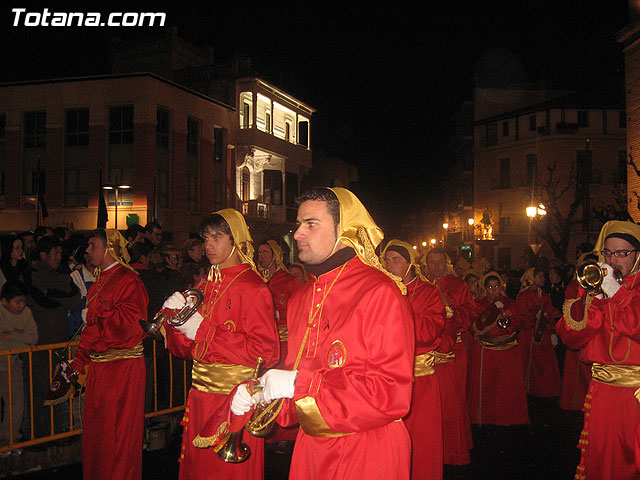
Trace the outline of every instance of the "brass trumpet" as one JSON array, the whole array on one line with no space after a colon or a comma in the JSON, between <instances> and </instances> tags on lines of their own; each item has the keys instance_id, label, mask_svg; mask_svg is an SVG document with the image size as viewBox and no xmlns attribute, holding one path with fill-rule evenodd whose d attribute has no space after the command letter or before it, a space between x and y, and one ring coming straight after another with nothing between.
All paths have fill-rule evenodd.
<instances>
[{"instance_id":1,"label":"brass trumpet","mask_svg":"<svg viewBox=\"0 0 640 480\"><path fill-rule=\"evenodd\" d=\"M155 315L152 322L140 320L140 324L142 328L148 336L157 341L161 341L163 339L160 329L165 322L173 326L181 326L195 313L204 300L204 294L198 289L189 289L181 293L185 298L186 302L184 306L172 316L159 312ZM189 299L193 299L191 306Z\"/></svg>"},{"instance_id":2,"label":"brass trumpet","mask_svg":"<svg viewBox=\"0 0 640 480\"><path fill-rule=\"evenodd\" d=\"M507 316L501 312L498 317L496 323L499 328L503 329L507 329L511 324L511 319Z\"/></svg>"},{"instance_id":3,"label":"brass trumpet","mask_svg":"<svg viewBox=\"0 0 640 480\"><path fill-rule=\"evenodd\" d=\"M588 291L589 295L594 295L603 294L606 298L606 294L602 291L602 284L607 273L607 271L602 269L597 263L592 261L580 264L576 270L576 277L578 282L581 287ZM613 274L616 281L621 285L625 282L620 271L614 268Z\"/></svg>"}]
</instances>

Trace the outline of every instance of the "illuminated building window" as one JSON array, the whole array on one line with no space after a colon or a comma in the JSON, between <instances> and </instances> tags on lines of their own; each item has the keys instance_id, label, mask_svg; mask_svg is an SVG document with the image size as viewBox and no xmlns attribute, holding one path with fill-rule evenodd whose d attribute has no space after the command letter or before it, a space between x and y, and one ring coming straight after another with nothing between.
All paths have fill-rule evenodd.
<instances>
[{"instance_id":1,"label":"illuminated building window","mask_svg":"<svg viewBox=\"0 0 640 480\"><path fill-rule=\"evenodd\" d=\"M109 124L109 144L129 144L133 143L133 114L134 112L133 105L127 105L125 106L120 106L110 107Z\"/></svg>"},{"instance_id":2,"label":"illuminated building window","mask_svg":"<svg viewBox=\"0 0 640 480\"><path fill-rule=\"evenodd\" d=\"M241 175L240 196L243 202L249 202L250 198L250 172L247 167L243 167Z\"/></svg>"},{"instance_id":3,"label":"illuminated building window","mask_svg":"<svg viewBox=\"0 0 640 480\"><path fill-rule=\"evenodd\" d=\"M78 109L66 110L66 146L85 146L89 144L89 108L84 108L82 109Z\"/></svg>"},{"instance_id":4,"label":"illuminated building window","mask_svg":"<svg viewBox=\"0 0 640 480\"><path fill-rule=\"evenodd\" d=\"M251 92L241 92L239 99L239 103L240 127L244 129L252 128L253 124L253 97Z\"/></svg>"}]
</instances>

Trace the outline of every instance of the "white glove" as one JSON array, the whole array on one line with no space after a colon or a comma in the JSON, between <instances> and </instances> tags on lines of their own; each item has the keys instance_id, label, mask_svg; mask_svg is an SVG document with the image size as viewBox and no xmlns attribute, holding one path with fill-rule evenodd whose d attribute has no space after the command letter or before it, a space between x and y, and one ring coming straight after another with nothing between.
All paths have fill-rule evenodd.
<instances>
[{"instance_id":1,"label":"white glove","mask_svg":"<svg viewBox=\"0 0 640 480\"><path fill-rule=\"evenodd\" d=\"M550 340L553 347L556 347L558 344L558 338L556 334L551 334L550 336Z\"/></svg>"},{"instance_id":2,"label":"white glove","mask_svg":"<svg viewBox=\"0 0 640 480\"><path fill-rule=\"evenodd\" d=\"M178 310L182 309L185 306L186 302L185 298L181 292L176 291L170 296L166 299L161 308L166 308Z\"/></svg>"},{"instance_id":3,"label":"white glove","mask_svg":"<svg viewBox=\"0 0 640 480\"><path fill-rule=\"evenodd\" d=\"M620 288L621 286L615 278L614 273L613 267L605 263L598 263L604 273L606 271L601 287L604 293L610 298L614 296Z\"/></svg>"},{"instance_id":4,"label":"white glove","mask_svg":"<svg viewBox=\"0 0 640 480\"><path fill-rule=\"evenodd\" d=\"M255 405L261 402L263 399L262 391L256 393L252 396L248 391L247 384L241 384L237 389L231 403L231 412L235 415L240 416L246 413Z\"/></svg>"},{"instance_id":5,"label":"white glove","mask_svg":"<svg viewBox=\"0 0 640 480\"><path fill-rule=\"evenodd\" d=\"M288 370L270 369L260 378L260 382L263 386L264 402L269 403L273 400L281 398L293 398L295 387L295 382L298 371L296 370Z\"/></svg>"},{"instance_id":6,"label":"white glove","mask_svg":"<svg viewBox=\"0 0 640 480\"><path fill-rule=\"evenodd\" d=\"M202 315L197 311L182 325L174 327L188 338L194 340L198 329L203 320ZM185 297L179 292L174 292L163 304L163 308L178 310L182 309L186 303Z\"/></svg>"},{"instance_id":7,"label":"white glove","mask_svg":"<svg viewBox=\"0 0 640 480\"><path fill-rule=\"evenodd\" d=\"M496 301L495 303L494 301L494 304L496 307L501 309L504 308L504 304L500 301Z\"/></svg>"},{"instance_id":8,"label":"white glove","mask_svg":"<svg viewBox=\"0 0 640 480\"><path fill-rule=\"evenodd\" d=\"M198 329L203 320L202 315L196 311L192 315L184 324L179 326L175 326L176 329L181 332L188 338L191 340L194 340Z\"/></svg>"}]
</instances>

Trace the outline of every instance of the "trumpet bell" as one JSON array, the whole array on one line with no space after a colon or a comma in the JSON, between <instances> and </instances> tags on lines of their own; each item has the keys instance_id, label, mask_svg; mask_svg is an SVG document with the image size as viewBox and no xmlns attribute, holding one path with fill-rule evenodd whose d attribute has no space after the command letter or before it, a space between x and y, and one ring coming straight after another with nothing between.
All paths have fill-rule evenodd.
<instances>
[{"instance_id":1,"label":"trumpet bell","mask_svg":"<svg viewBox=\"0 0 640 480\"><path fill-rule=\"evenodd\" d=\"M227 463L241 463L245 461L250 457L251 453L250 449L242 439L242 433L244 429L239 430L239 431L231 433L226 440L213 447L213 449L217 456Z\"/></svg>"},{"instance_id":2,"label":"trumpet bell","mask_svg":"<svg viewBox=\"0 0 640 480\"><path fill-rule=\"evenodd\" d=\"M603 270L596 262L586 262L579 265L576 270L576 278L580 286L592 294L597 294L602 293L601 286L607 273L607 270ZM624 281L622 274L618 269L613 269L613 274L616 281L621 285L625 282Z\"/></svg>"}]
</instances>

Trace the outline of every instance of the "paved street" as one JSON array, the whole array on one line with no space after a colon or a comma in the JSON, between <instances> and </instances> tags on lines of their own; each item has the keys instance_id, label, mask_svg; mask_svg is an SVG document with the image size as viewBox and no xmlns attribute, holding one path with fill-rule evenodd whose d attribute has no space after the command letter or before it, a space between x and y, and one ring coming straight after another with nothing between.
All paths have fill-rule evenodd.
<instances>
[{"instance_id":1,"label":"paved street","mask_svg":"<svg viewBox=\"0 0 640 480\"><path fill-rule=\"evenodd\" d=\"M572 479L579 459L579 453L576 447L582 424L582 412L563 412L551 402L542 401L530 402L531 426L510 428L474 427L474 448L471 455L472 461L471 465L463 468L446 468L444 479L449 480L461 478L475 480L492 478L543 479ZM145 452L143 458L143 479L148 480L178 479L178 468L179 436L175 435L171 440L167 449L150 452ZM81 466L76 464L67 467L10 477L13 480L38 480L77 479L81 478ZM268 451L266 457L266 480L283 480L287 478L290 456L278 455Z\"/></svg>"}]
</instances>

